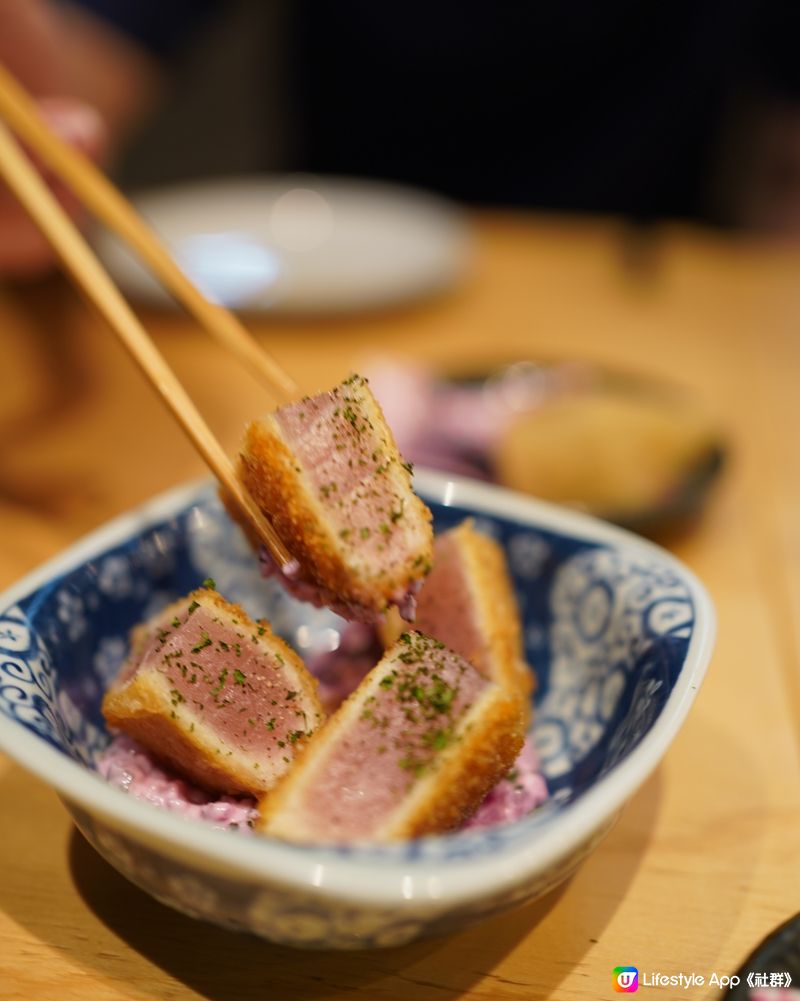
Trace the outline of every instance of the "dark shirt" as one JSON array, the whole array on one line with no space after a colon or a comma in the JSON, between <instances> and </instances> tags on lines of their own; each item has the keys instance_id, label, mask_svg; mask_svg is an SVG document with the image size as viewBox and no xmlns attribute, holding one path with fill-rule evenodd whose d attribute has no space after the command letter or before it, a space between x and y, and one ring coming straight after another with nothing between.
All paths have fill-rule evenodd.
<instances>
[{"instance_id":1,"label":"dark shirt","mask_svg":"<svg viewBox=\"0 0 800 1001\"><path fill-rule=\"evenodd\" d=\"M757 89L794 92L798 81L795 52L800 5L752 0L670 0L669 4L636 0L516 0L405 0L397 5L366 0L294 0L288 6L289 92L296 139L294 169L380 177L418 184L470 202L626 214L643 220L659 216L706 217L723 134L742 95ZM163 60L171 59L203 20L223 14L224 4L200 0L79 0L84 6L107 18Z\"/></svg>"}]
</instances>

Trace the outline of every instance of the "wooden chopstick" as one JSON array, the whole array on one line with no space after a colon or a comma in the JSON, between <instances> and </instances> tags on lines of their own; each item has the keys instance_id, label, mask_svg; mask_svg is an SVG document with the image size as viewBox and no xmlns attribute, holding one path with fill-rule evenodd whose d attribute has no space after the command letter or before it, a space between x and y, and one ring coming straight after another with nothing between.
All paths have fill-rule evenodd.
<instances>
[{"instance_id":1,"label":"wooden chopstick","mask_svg":"<svg viewBox=\"0 0 800 1001\"><path fill-rule=\"evenodd\" d=\"M0 174L50 243L74 278L109 323L169 408L216 477L254 526L276 562L289 575L296 567L296 563L252 498L239 482L229 459L178 380L119 291L101 265L87 243L30 162L5 124L0 120Z\"/></svg>"},{"instance_id":2,"label":"wooden chopstick","mask_svg":"<svg viewBox=\"0 0 800 1001\"><path fill-rule=\"evenodd\" d=\"M139 253L169 290L203 326L252 371L285 403L297 395L297 384L252 337L234 315L220 305L210 302L185 275L158 237L109 179L90 161L55 135L43 120L34 101L12 75L0 63L0 114L20 139L39 155L51 170L74 191L84 205Z\"/></svg>"}]
</instances>

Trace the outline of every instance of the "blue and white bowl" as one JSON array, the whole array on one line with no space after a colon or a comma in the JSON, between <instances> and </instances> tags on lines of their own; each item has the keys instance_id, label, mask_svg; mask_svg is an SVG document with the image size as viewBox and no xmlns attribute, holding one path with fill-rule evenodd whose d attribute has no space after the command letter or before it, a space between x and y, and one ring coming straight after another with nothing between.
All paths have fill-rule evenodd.
<instances>
[{"instance_id":1,"label":"blue and white bowl","mask_svg":"<svg viewBox=\"0 0 800 1001\"><path fill-rule=\"evenodd\" d=\"M0 597L0 748L57 790L86 838L108 862L149 894L187 914L282 943L313 948L357 948L399 945L423 936L448 933L500 911L537 898L566 878L604 837L623 805L658 764L687 714L705 672L715 635L714 610L702 586L681 563L655 546L609 525L489 486L426 472L417 475L417 488L430 505L439 529L471 516L506 547L523 617L528 658L538 671L534 736L550 791L549 801L528 817L507 826L374 847L308 847L216 830L145 804L108 785L91 767L95 755L108 741L100 712L101 695L125 656L129 628L209 575L223 594L270 622L304 654L335 647L341 619L296 603L260 577L252 553L220 507L211 483L177 489L100 529Z\"/></svg>"}]
</instances>

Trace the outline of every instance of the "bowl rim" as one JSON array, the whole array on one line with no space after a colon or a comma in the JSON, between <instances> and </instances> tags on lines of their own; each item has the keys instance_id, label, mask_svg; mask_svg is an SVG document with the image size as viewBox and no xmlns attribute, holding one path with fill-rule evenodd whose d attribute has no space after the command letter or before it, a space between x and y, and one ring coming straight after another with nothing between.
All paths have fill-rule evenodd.
<instances>
[{"instance_id":1,"label":"bowl rim","mask_svg":"<svg viewBox=\"0 0 800 1001\"><path fill-rule=\"evenodd\" d=\"M136 801L14 720L0 714L0 750L91 815L99 815L126 835L157 846L172 857L194 858L238 880L282 885L355 904L402 907L423 902L433 907L480 900L522 884L565 859L612 822L619 810L655 769L683 723L705 675L716 636L716 613L705 587L681 561L657 545L601 520L501 488L456 476L417 469L414 486L425 498L446 506L466 506L476 514L495 515L528 526L617 547L629 553L660 560L683 578L695 605L695 622L681 673L655 723L633 751L573 803L566 805L537 827L529 840L515 842L477 860L466 852L464 858L379 858L374 847L361 857L358 848L345 855L331 855L322 847L293 845L262 837L237 839L235 853L231 853L231 834ZM43 585L203 499L212 482L206 477L167 491L98 527L0 594L0 614ZM439 839L466 835L440 835Z\"/></svg>"}]
</instances>

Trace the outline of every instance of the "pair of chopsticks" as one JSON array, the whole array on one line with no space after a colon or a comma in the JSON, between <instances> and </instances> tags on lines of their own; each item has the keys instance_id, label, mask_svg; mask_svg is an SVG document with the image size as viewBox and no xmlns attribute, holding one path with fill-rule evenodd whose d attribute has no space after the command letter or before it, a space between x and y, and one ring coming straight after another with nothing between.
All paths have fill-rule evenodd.
<instances>
[{"instance_id":1,"label":"pair of chopsticks","mask_svg":"<svg viewBox=\"0 0 800 1001\"><path fill-rule=\"evenodd\" d=\"M168 364L79 231L23 152L14 134L42 159L49 169L72 189L86 207L140 254L164 284L198 321L285 402L298 391L294 381L267 355L230 312L209 300L191 283L159 239L120 192L97 167L55 135L43 121L34 102L12 75L0 64L0 175L48 240L75 281L103 315L148 378L225 490L252 523L278 565L287 573L297 565L270 524L236 476L233 465Z\"/></svg>"}]
</instances>

